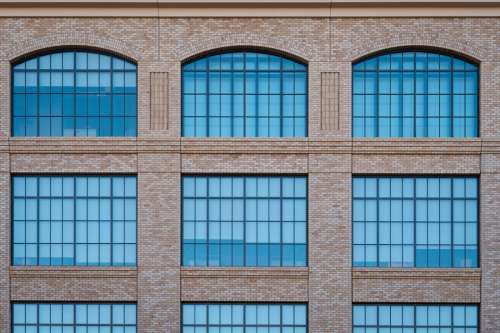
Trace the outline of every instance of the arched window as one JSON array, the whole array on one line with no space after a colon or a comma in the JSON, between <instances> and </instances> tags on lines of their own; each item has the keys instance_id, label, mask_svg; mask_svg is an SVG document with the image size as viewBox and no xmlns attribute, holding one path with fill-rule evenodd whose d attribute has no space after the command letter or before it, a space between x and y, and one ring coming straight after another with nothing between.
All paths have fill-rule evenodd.
<instances>
[{"instance_id":1,"label":"arched window","mask_svg":"<svg viewBox=\"0 0 500 333\"><path fill-rule=\"evenodd\" d=\"M409 51L407 52L392 52L368 58L353 65L353 137L478 137L478 65L453 56L431 52Z\"/></svg>"},{"instance_id":2,"label":"arched window","mask_svg":"<svg viewBox=\"0 0 500 333\"><path fill-rule=\"evenodd\" d=\"M136 136L137 112L136 64L109 54L84 51L61 51L42 55L14 64L12 70L13 81L12 106L12 136Z\"/></svg>"},{"instance_id":3,"label":"arched window","mask_svg":"<svg viewBox=\"0 0 500 333\"><path fill-rule=\"evenodd\" d=\"M182 90L183 136L197 137L307 137L307 69L305 65L280 56L256 52L228 52L196 59L183 65L182 69L183 85Z\"/></svg>"}]
</instances>

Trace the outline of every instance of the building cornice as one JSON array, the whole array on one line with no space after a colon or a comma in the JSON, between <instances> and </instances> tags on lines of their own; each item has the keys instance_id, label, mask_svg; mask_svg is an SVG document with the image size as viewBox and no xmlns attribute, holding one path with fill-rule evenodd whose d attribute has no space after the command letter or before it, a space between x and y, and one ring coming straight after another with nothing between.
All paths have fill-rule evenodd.
<instances>
[{"instance_id":1,"label":"building cornice","mask_svg":"<svg viewBox=\"0 0 500 333\"><path fill-rule=\"evenodd\" d=\"M72 1L62 0L39 1L27 0L0 0L0 17L500 17L500 0L442 0L438 1L428 0L154 0L106 0L102 1L90 0L76 0Z\"/></svg>"}]
</instances>

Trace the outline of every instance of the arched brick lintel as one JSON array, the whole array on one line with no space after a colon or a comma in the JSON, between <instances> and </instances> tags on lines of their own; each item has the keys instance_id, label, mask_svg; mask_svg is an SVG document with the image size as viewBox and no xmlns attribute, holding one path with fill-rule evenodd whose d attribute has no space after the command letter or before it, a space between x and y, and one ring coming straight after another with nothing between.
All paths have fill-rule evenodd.
<instances>
[{"instance_id":1,"label":"arched brick lintel","mask_svg":"<svg viewBox=\"0 0 500 333\"><path fill-rule=\"evenodd\" d=\"M292 41L283 38L272 38L260 36L237 36L229 35L221 38L215 38L189 44L181 49L177 53L177 59L182 63L201 56L205 54L226 50L248 49L267 51L285 56L302 62L307 64L312 58L310 52L297 45Z\"/></svg>"},{"instance_id":2,"label":"arched brick lintel","mask_svg":"<svg viewBox=\"0 0 500 333\"><path fill-rule=\"evenodd\" d=\"M409 39L397 39L390 42L377 42L369 43L357 49L353 49L350 55L351 62L355 62L386 51L401 49L401 50L408 49L434 50L457 55L476 63L480 63L486 59L486 52L479 48L466 44L457 41L443 40Z\"/></svg>"},{"instance_id":3,"label":"arched brick lintel","mask_svg":"<svg viewBox=\"0 0 500 333\"><path fill-rule=\"evenodd\" d=\"M86 36L65 35L61 36L52 36L44 38L34 39L24 43L20 43L17 47L12 49L8 54L8 58L12 63L35 54L45 52L52 50L77 48L100 51L111 53L131 61L136 62L140 61L141 57L139 51L130 45L118 40L108 39L100 37Z\"/></svg>"}]
</instances>

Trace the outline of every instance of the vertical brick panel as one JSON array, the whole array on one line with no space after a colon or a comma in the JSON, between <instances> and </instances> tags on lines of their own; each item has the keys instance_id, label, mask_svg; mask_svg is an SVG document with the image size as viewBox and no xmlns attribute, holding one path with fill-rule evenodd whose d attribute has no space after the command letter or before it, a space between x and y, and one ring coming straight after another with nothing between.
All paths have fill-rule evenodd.
<instances>
[{"instance_id":1,"label":"vertical brick panel","mask_svg":"<svg viewBox=\"0 0 500 333\"><path fill-rule=\"evenodd\" d=\"M150 118L150 130L168 130L168 73L162 72L151 72L150 75L150 95L151 93L150 102L151 113Z\"/></svg>"},{"instance_id":2,"label":"vertical brick panel","mask_svg":"<svg viewBox=\"0 0 500 333\"><path fill-rule=\"evenodd\" d=\"M322 72L321 75L321 130L339 130L339 93L340 89L339 84L339 72Z\"/></svg>"}]
</instances>

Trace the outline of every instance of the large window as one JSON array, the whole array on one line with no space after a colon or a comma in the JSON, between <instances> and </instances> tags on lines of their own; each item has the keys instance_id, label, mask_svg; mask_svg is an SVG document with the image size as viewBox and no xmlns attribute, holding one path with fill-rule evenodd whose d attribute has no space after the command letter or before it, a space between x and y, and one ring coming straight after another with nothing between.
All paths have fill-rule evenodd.
<instances>
[{"instance_id":1,"label":"large window","mask_svg":"<svg viewBox=\"0 0 500 333\"><path fill-rule=\"evenodd\" d=\"M398 52L380 55L364 60L353 65L353 137L478 137L478 65L453 56L429 52Z\"/></svg>"},{"instance_id":2,"label":"large window","mask_svg":"<svg viewBox=\"0 0 500 333\"><path fill-rule=\"evenodd\" d=\"M353 177L353 266L402 267L478 267L478 182L476 177L405 177L399 178L377 177Z\"/></svg>"},{"instance_id":3,"label":"large window","mask_svg":"<svg viewBox=\"0 0 500 333\"><path fill-rule=\"evenodd\" d=\"M365 304L361 305L353 305L353 333L429 333L433 332L438 333L478 333L478 307L475 305L444 305L440 304L430 305L396 305Z\"/></svg>"},{"instance_id":4,"label":"large window","mask_svg":"<svg viewBox=\"0 0 500 333\"><path fill-rule=\"evenodd\" d=\"M137 110L136 65L124 59L106 54L80 51L64 51L39 56L13 65L12 122L12 136L136 136Z\"/></svg>"},{"instance_id":5,"label":"large window","mask_svg":"<svg viewBox=\"0 0 500 333\"><path fill-rule=\"evenodd\" d=\"M245 304L227 303L225 304L183 304L182 309L182 333L189 333L223 332L246 333L266 332L298 333L305 333L308 331L307 326L307 305L303 304Z\"/></svg>"},{"instance_id":6,"label":"large window","mask_svg":"<svg viewBox=\"0 0 500 333\"><path fill-rule=\"evenodd\" d=\"M184 64L182 68L183 87L182 88L183 136L195 137L307 137L307 67L303 64L275 55L253 52L229 52L205 57Z\"/></svg>"},{"instance_id":7,"label":"large window","mask_svg":"<svg viewBox=\"0 0 500 333\"><path fill-rule=\"evenodd\" d=\"M130 176L14 176L12 180L13 190L13 212L12 216L13 226L13 265L71 265L94 266L128 266L136 264L136 177Z\"/></svg>"},{"instance_id":8,"label":"large window","mask_svg":"<svg viewBox=\"0 0 500 333\"><path fill-rule=\"evenodd\" d=\"M264 176L252 177L184 176L182 193L183 199L182 227L183 231L183 266L307 266L307 177L272 177Z\"/></svg>"},{"instance_id":9,"label":"large window","mask_svg":"<svg viewBox=\"0 0 500 333\"><path fill-rule=\"evenodd\" d=\"M131 304L65 303L14 303L12 306L12 333L47 333L51 332L64 333L136 333L136 304Z\"/></svg>"}]
</instances>

